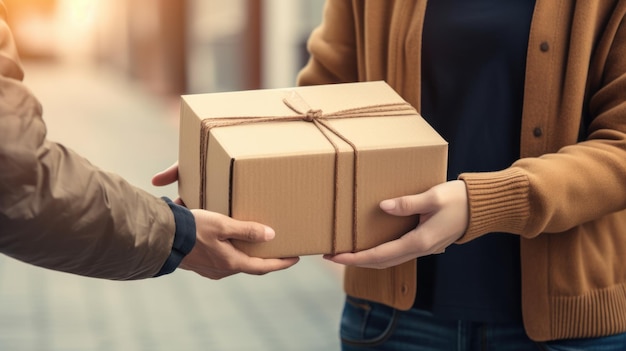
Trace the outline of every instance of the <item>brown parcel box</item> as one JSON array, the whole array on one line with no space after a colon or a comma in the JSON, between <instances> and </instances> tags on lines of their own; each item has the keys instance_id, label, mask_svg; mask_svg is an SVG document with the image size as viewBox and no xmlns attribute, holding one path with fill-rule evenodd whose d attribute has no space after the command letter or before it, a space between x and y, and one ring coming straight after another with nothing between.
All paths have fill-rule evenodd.
<instances>
[{"instance_id":1,"label":"brown parcel box","mask_svg":"<svg viewBox=\"0 0 626 351\"><path fill-rule=\"evenodd\" d=\"M179 194L189 208L202 208L228 215L236 219L256 221L271 226L276 232L276 238L266 243L235 242L235 246L252 256L263 257L283 257L363 250L397 238L416 226L418 217L393 217L379 209L378 203L383 199L418 193L446 180L447 144L411 107L384 82L367 82L290 88L188 95L182 97L181 112L179 170Z\"/></svg>"}]
</instances>

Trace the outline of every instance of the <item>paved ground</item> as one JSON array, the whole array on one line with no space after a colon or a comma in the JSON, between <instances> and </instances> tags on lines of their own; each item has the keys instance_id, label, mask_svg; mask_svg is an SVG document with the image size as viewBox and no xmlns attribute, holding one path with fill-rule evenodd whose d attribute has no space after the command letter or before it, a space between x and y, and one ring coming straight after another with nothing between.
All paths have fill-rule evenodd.
<instances>
[{"instance_id":1,"label":"paved ground","mask_svg":"<svg viewBox=\"0 0 626 351\"><path fill-rule=\"evenodd\" d=\"M81 277L36 268L0 255L0 350L21 351L82 351L225 350L339 350L337 330L343 297L341 289L339 269L316 256L306 257L292 269L260 277L239 275L218 281L208 280L189 272L179 271L163 278L132 282L114 282ZM152 174L170 165L177 157L177 126L178 100L154 97L114 72L86 68L26 63L26 82L42 101L51 139L59 141L78 151L102 168L122 174L132 183L156 195L177 196L175 187L155 188L148 183Z\"/></svg>"}]
</instances>

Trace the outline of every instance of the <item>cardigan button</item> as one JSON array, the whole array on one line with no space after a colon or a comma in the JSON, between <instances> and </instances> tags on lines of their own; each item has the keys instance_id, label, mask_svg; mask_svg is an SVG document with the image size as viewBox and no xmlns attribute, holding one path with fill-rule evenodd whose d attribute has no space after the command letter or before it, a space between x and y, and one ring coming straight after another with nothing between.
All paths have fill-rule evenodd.
<instances>
[{"instance_id":1,"label":"cardigan button","mask_svg":"<svg viewBox=\"0 0 626 351\"><path fill-rule=\"evenodd\" d=\"M549 50L549 46L548 42L545 41L540 44L540 50L543 52L547 52Z\"/></svg>"},{"instance_id":2,"label":"cardigan button","mask_svg":"<svg viewBox=\"0 0 626 351\"><path fill-rule=\"evenodd\" d=\"M405 295L407 294L409 289L408 290L408 286L406 284L402 284L401 289L400 289L402 294Z\"/></svg>"},{"instance_id":3,"label":"cardigan button","mask_svg":"<svg viewBox=\"0 0 626 351\"><path fill-rule=\"evenodd\" d=\"M534 128L533 132L533 136L539 138L537 137L541 137L543 135L543 131L542 128L538 127L537 127L535 128Z\"/></svg>"}]
</instances>

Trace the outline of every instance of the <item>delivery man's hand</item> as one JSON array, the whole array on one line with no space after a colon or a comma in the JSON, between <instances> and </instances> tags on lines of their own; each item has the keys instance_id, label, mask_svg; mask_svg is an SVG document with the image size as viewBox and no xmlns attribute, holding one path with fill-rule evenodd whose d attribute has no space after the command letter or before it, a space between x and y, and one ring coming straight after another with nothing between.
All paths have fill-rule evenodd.
<instances>
[{"instance_id":1,"label":"delivery man's hand","mask_svg":"<svg viewBox=\"0 0 626 351\"><path fill-rule=\"evenodd\" d=\"M259 275L287 268L298 262L299 258L265 259L250 257L233 246L230 239L254 242L262 242L270 240L274 237L274 231L270 228L258 223L252 222L239 221L224 215L204 210L194 209L191 211L195 219L196 229L196 244L190 253L184 258L179 267L183 269L190 270L210 279L220 279L238 273L246 273ZM152 184L156 186L163 186L176 182L178 178L178 162L152 177ZM180 198L175 200L176 204L184 205Z\"/></svg>"},{"instance_id":2,"label":"delivery man's hand","mask_svg":"<svg viewBox=\"0 0 626 351\"><path fill-rule=\"evenodd\" d=\"M196 243L193 249L181 262L180 268L193 271L205 277L212 279L220 279L238 273L245 273L259 275L287 268L298 262L299 258L271 259L265 259L250 257L233 246L230 239L242 240L252 242L261 242L273 239L274 231L270 228L258 223L239 221L224 215L204 210L191 210L194 216L196 224Z\"/></svg>"},{"instance_id":3,"label":"delivery man's hand","mask_svg":"<svg viewBox=\"0 0 626 351\"><path fill-rule=\"evenodd\" d=\"M418 257L434 254L441 253L450 245L460 238L467 228L469 216L469 209L466 185L461 179L436 185L424 193L382 201L379 206L387 213L398 216L405 216L419 214L420 218L418 226L398 239L361 252L340 254L333 256L325 254L324 258L340 264L372 268L385 268L397 265Z\"/></svg>"}]
</instances>

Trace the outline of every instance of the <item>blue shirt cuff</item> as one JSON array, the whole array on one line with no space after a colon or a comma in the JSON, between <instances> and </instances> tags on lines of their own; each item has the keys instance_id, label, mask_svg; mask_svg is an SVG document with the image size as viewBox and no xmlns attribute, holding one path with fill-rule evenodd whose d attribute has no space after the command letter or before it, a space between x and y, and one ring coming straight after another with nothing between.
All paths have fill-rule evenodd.
<instances>
[{"instance_id":1,"label":"blue shirt cuff","mask_svg":"<svg viewBox=\"0 0 626 351\"><path fill-rule=\"evenodd\" d=\"M166 197L161 197L169 206L174 216L176 228L171 253L155 277L171 273L179 266L183 258L191 251L195 244L196 240L196 229L195 220L190 210L185 207L176 204Z\"/></svg>"}]
</instances>

